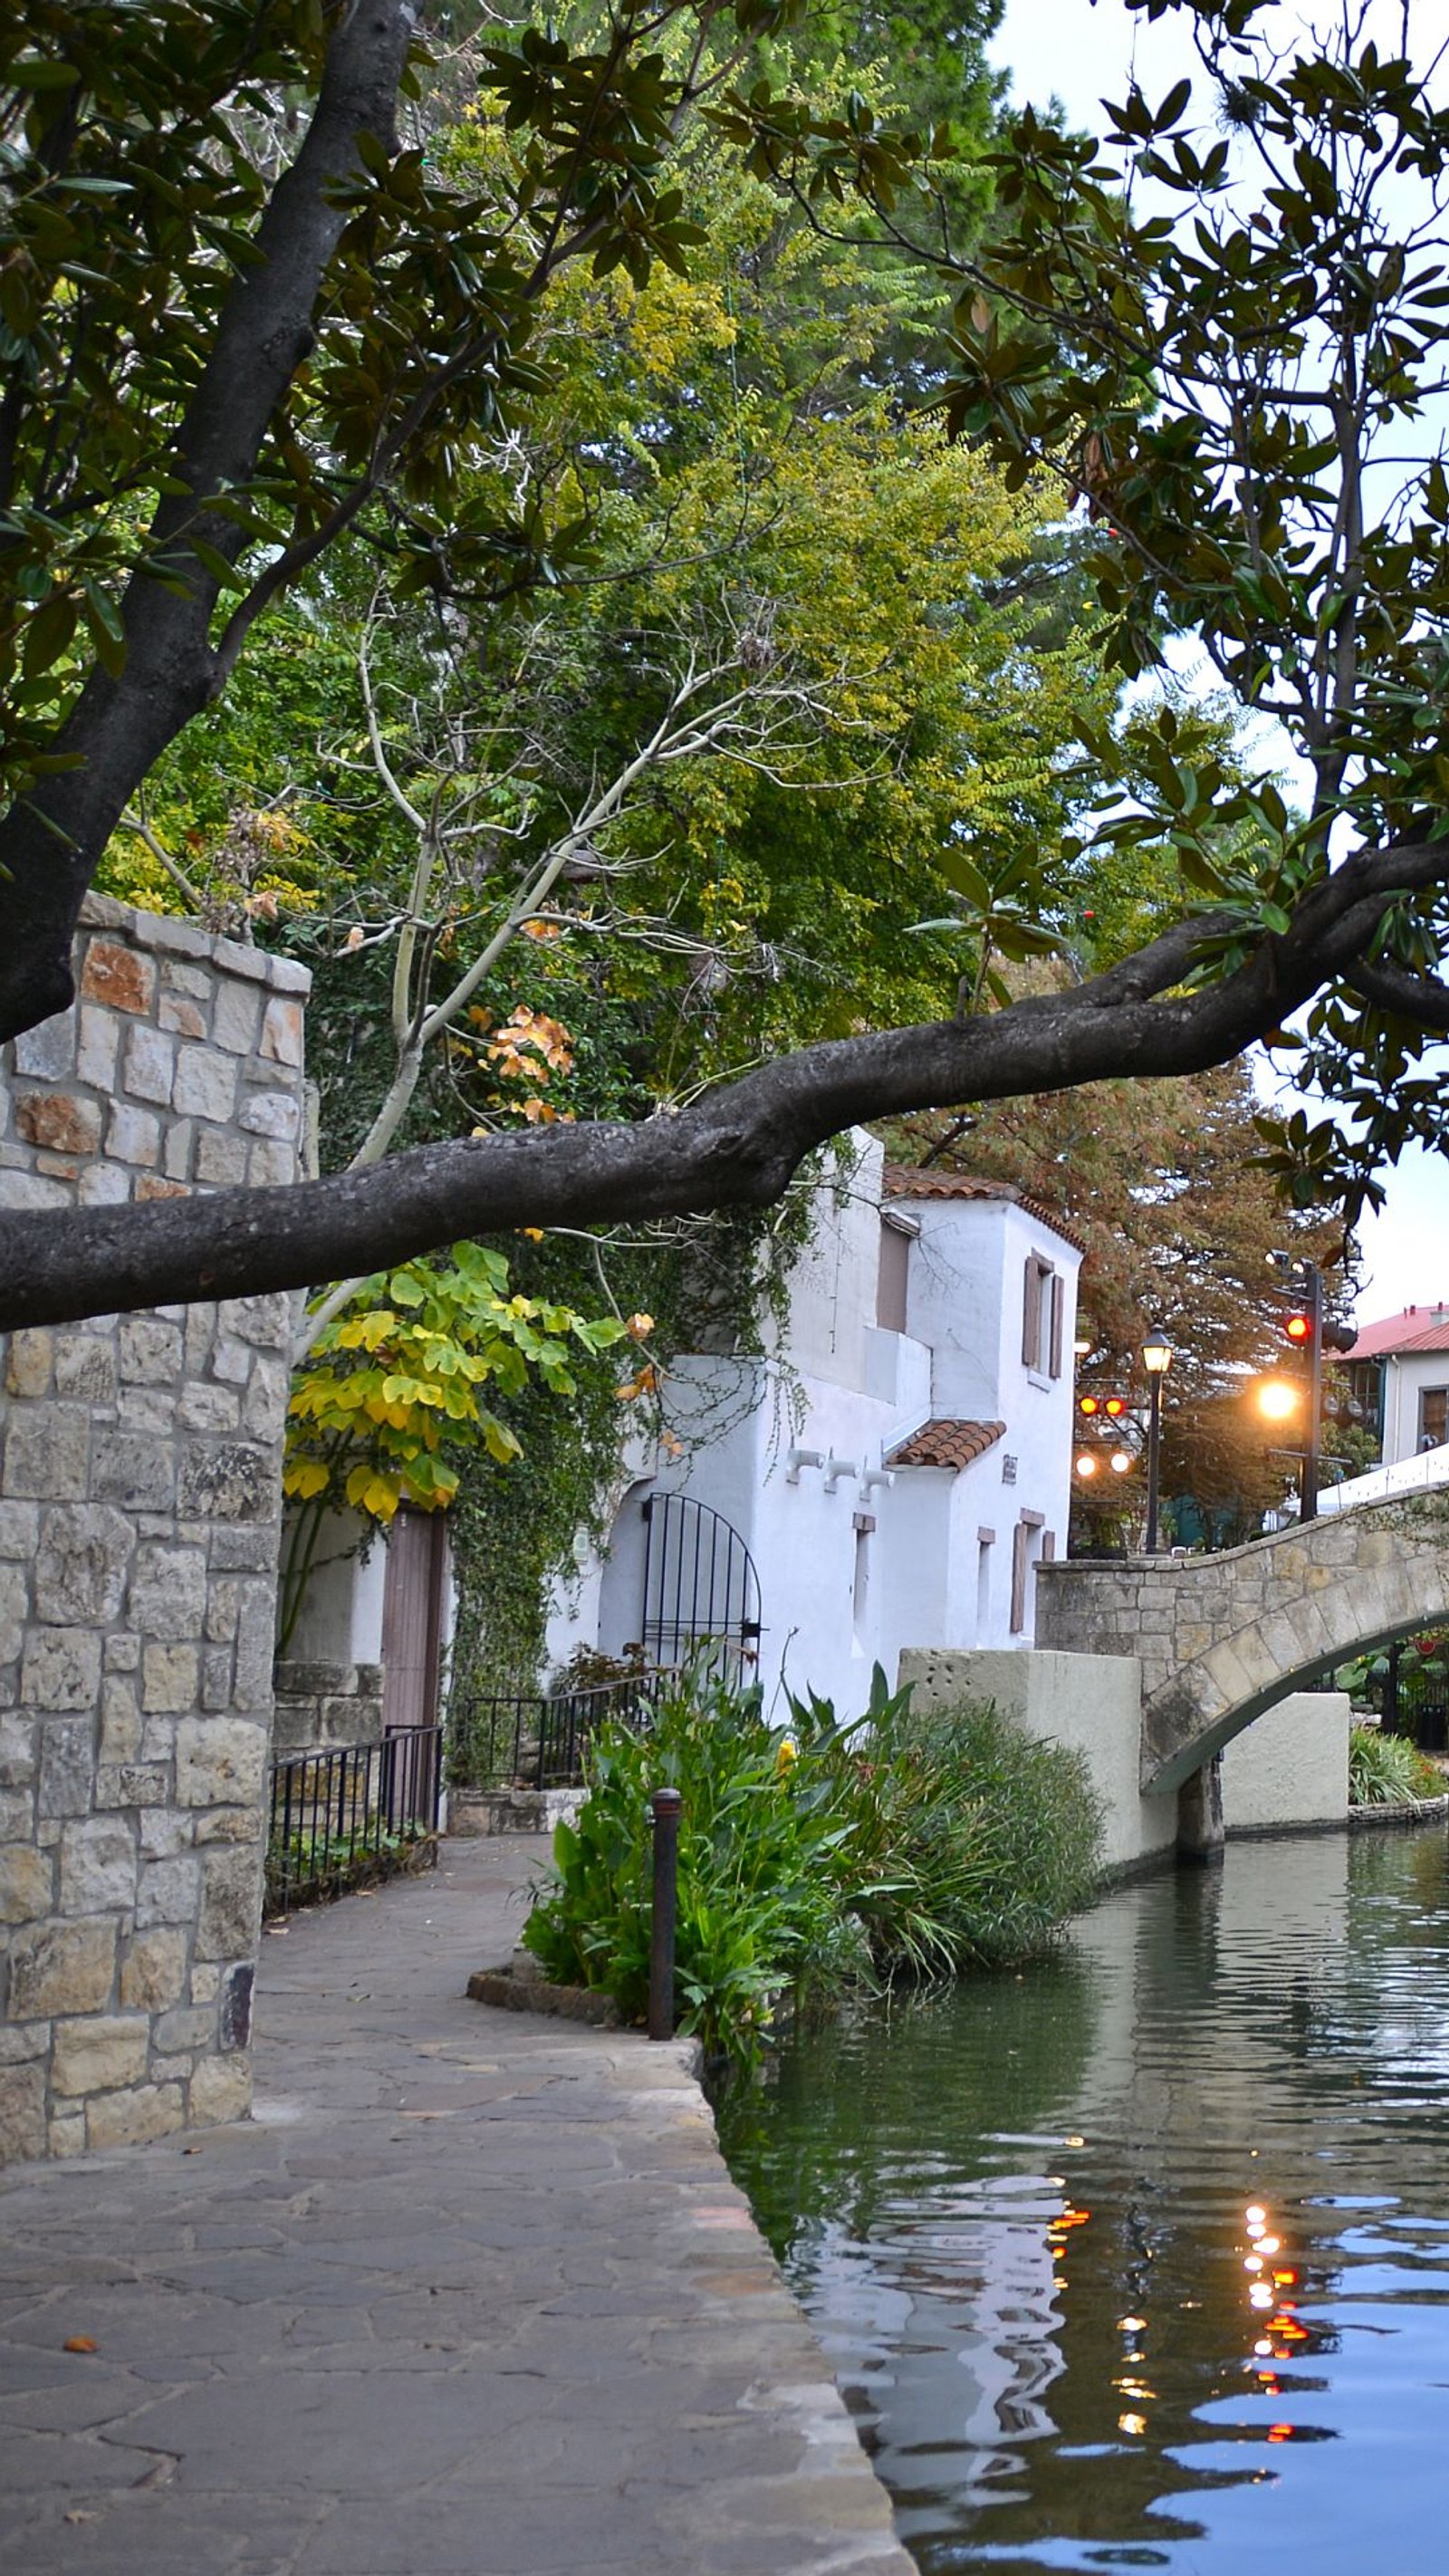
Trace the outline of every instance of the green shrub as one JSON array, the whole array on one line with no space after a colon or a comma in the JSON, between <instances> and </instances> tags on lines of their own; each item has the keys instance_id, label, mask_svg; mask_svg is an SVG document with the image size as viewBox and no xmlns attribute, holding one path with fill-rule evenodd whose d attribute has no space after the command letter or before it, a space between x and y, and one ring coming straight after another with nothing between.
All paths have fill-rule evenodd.
<instances>
[{"instance_id":1,"label":"green shrub","mask_svg":"<svg viewBox=\"0 0 1449 2576\"><path fill-rule=\"evenodd\" d=\"M1349 1758L1349 1798L1352 1805L1404 1804L1443 1794L1447 1784L1442 1774L1404 1738L1384 1732L1380 1727L1355 1724L1350 1729Z\"/></svg>"},{"instance_id":2,"label":"green shrub","mask_svg":"<svg viewBox=\"0 0 1449 2576\"><path fill-rule=\"evenodd\" d=\"M657 1708L647 1736L608 1724L596 1734L587 1761L588 1794L576 1823L556 1830L553 1873L522 1936L551 1979L609 1991L628 2020L642 2020L647 2002L651 1860L648 1791L670 1785L682 1792L676 1980L684 2027L741 2061L753 2058L783 1989L807 2007L902 1976L942 1976L1038 1953L1095 1885L1099 1816L1078 1757L1030 1742L989 1708L969 1707L917 1718L877 1671L866 1718L839 1723L828 1702L793 1703L790 1729L771 1729L757 1697L696 1673Z\"/></svg>"}]
</instances>

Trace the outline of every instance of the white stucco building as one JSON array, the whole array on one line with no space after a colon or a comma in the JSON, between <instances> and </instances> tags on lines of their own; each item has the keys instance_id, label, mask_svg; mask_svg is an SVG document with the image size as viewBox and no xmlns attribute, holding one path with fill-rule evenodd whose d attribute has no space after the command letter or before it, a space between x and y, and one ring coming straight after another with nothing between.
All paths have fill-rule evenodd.
<instances>
[{"instance_id":1,"label":"white stucco building","mask_svg":"<svg viewBox=\"0 0 1449 2576\"><path fill-rule=\"evenodd\" d=\"M743 1633L772 1704L782 1680L858 1710L877 1660L893 1681L902 1647L1029 1645L1033 1631L1035 1566L1065 1547L1072 1459L1072 1351L1081 1250L1055 1219L1011 1187L927 1171L884 1169L879 1143L857 1131L817 1198L817 1223L791 1278L788 1312L759 1355L704 1353L674 1363L668 1405L680 1452L637 1459L603 1556L586 1558L550 1624L550 1654L557 1663L582 1643L616 1654L642 1643L652 1660L672 1661L693 1634Z\"/></svg>"},{"instance_id":2,"label":"white stucco building","mask_svg":"<svg viewBox=\"0 0 1449 2576\"><path fill-rule=\"evenodd\" d=\"M1385 1469L1449 1442L1449 1304L1406 1307L1400 1314L1364 1327L1346 1357L1352 1391L1362 1408L1365 1424L1379 1430Z\"/></svg>"}]
</instances>

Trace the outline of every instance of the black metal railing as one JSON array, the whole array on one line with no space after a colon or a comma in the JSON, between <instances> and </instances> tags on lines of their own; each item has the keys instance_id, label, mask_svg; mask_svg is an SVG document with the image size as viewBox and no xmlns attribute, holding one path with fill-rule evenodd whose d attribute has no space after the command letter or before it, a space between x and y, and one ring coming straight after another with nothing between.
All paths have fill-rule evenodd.
<instances>
[{"instance_id":1,"label":"black metal railing","mask_svg":"<svg viewBox=\"0 0 1449 2576\"><path fill-rule=\"evenodd\" d=\"M272 1764L264 1908L269 1915L284 1913L296 1904L332 1897L400 1870L426 1865L435 1857L442 1783L442 1728L435 1726L393 1729L378 1742L295 1753Z\"/></svg>"},{"instance_id":2,"label":"black metal railing","mask_svg":"<svg viewBox=\"0 0 1449 2576\"><path fill-rule=\"evenodd\" d=\"M1441 1667L1449 1656L1439 1652L1427 1658L1418 1656L1401 1663L1402 1648L1396 1644L1387 1650L1385 1673L1370 1682L1369 1693L1378 1704L1384 1729L1412 1740L1422 1752L1440 1753L1449 1748L1449 1678ZM1425 1669L1425 1662L1440 1669Z\"/></svg>"},{"instance_id":3,"label":"black metal railing","mask_svg":"<svg viewBox=\"0 0 1449 2576\"><path fill-rule=\"evenodd\" d=\"M585 1747L594 1729L607 1718L638 1728L646 1727L661 1692L675 1676L658 1671L629 1676L603 1685L550 1694L494 1695L465 1692L454 1699L450 1731L450 1778L457 1783L482 1790L513 1788L540 1790L580 1784Z\"/></svg>"}]
</instances>

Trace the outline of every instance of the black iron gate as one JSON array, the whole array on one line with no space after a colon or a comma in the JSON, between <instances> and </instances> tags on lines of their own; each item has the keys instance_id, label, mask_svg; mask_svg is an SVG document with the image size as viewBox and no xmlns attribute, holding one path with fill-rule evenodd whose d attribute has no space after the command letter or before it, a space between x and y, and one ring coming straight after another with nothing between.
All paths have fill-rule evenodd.
<instances>
[{"instance_id":1,"label":"black iron gate","mask_svg":"<svg viewBox=\"0 0 1449 2576\"><path fill-rule=\"evenodd\" d=\"M642 1505L647 1530L642 1631L646 1662L668 1668L714 1645L733 1679L752 1677L758 1658L761 1629L761 1594L756 1569L745 1542L723 1515L685 1495L653 1494Z\"/></svg>"}]
</instances>

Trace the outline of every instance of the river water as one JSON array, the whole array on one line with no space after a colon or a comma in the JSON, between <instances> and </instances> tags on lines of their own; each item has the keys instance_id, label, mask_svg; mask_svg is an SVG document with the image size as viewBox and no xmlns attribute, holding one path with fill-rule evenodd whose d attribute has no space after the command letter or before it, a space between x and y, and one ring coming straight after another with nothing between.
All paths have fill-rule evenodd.
<instances>
[{"instance_id":1,"label":"river water","mask_svg":"<svg viewBox=\"0 0 1449 2576\"><path fill-rule=\"evenodd\" d=\"M1017 1977L975 1980L930 2001L862 2012L787 2041L760 2089L722 2108L724 2147L818 2332L924 2576L959 2570L1171 2569L1178 2576L1250 2576L1302 2560L1313 2576L1445 2576L1449 2568L1449 1836L1424 1829L1236 1844L1219 1871L1181 1873L1115 1892L1079 1922L1061 1959Z\"/></svg>"}]
</instances>

